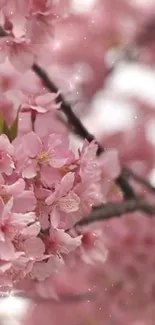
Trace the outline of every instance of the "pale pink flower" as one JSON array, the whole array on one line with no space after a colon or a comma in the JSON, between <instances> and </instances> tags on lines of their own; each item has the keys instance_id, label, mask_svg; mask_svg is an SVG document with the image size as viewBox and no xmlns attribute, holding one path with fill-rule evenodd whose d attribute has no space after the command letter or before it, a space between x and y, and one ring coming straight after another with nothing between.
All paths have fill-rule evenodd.
<instances>
[{"instance_id":1,"label":"pale pink flower","mask_svg":"<svg viewBox=\"0 0 155 325\"><path fill-rule=\"evenodd\" d=\"M0 134L0 173L6 173L4 174L10 175L12 172L14 168L14 164L13 157L14 150L13 146L10 142L6 135L2 134L1 136Z\"/></svg>"},{"instance_id":2,"label":"pale pink flower","mask_svg":"<svg viewBox=\"0 0 155 325\"><path fill-rule=\"evenodd\" d=\"M27 178L31 178L36 176L37 172L41 172L41 178L48 183L49 171L48 167L52 167L51 171L52 174L52 168L56 168L57 169L61 167L66 163L68 159L67 154L70 150L65 151L62 135L53 134L49 135L43 142L34 132L30 132L23 136L20 143L19 147L17 146L17 150L20 149L21 155L25 156L25 161L23 158L23 168L22 175ZM20 161L19 164L20 166Z\"/></svg>"},{"instance_id":3,"label":"pale pink flower","mask_svg":"<svg viewBox=\"0 0 155 325\"><path fill-rule=\"evenodd\" d=\"M69 172L64 176L60 182L56 185L55 190L51 195L47 197L45 201L47 205L50 205L52 210L50 214L51 222L51 223L55 229L59 224L59 220L61 224L61 214L63 217L63 219L68 219L68 214L70 214L76 211L78 211L80 203L80 199L78 195L75 193L73 188L74 184L75 177L74 173Z\"/></svg>"},{"instance_id":4,"label":"pale pink flower","mask_svg":"<svg viewBox=\"0 0 155 325\"><path fill-rule=\"evenodd\" d=\"M29 40L24 38L25 37L17 38L16 38L12 36L6 36L8 37L1 38L0 41L0 63L3 63L7 57L12 65L16 69L20 72L24 72L29 69L30 69L33 63L34 59L34 55L32 52L32 48L31 44Z\"/></svg>"}]
</instances>

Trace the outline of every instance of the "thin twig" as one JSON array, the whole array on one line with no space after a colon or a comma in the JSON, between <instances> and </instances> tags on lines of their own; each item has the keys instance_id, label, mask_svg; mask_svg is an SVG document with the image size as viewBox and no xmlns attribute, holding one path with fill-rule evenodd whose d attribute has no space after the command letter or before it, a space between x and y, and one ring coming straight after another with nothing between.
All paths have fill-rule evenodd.
<instances>
[{"instance_id":1,"label":"thin twig","mask_svg":"<svg viewBox=\"0 0 155 325\"><path fill-rule=\"evenodd\" d=\"M137 198L137 196L134 190L130 184L129 183L125 175L124 176L124 172L120 172L122 173L116 178L115 183L119 186L122 191L124 195L124 199L127 200Z\"/></svg>"},{"instance_id":2,"label":"thin twig","mask_svg":"<svg viewBox=\"0 0 155 325\"><path fill-rule=\"evenodd\" d=\"M79 119L72 110L70 105L69 104L65 99L62 94L59 94L56 100L57 103L61 103L61 107L60 108L67 118L68 119L68 123L73 127L73 131L79 135L81 137L86 139L90 142L93 140L95 140L95 137L90 133L88 131ZM46 88L51 92L58 93L58 89L55 84L51 81L47 74L38 64L34 63L32 67L32 69L38 76L42 81ZM99 154L104 151L104 147L103 149L98 143L98 154Z\"/></svg>"},{"instance_id":3,"label":"thin twig","mask_svg":"<svg viewBox=\"0 0 155 325\"><path fill-rule=\"evenodd\" d=\"M103 204L99 207L94 209L91 214L87 217L83 218L79 221L74 224L73 228L75 228L78 226L84 226L94 222L102 221L115 217L119 217L124 214L127 213L133 212L140 211L151 216L155 214L155 206L148 202L144 200L136 199L138 200L128 200L121 202L109 202L105 204ZM69 231L69 230L70 229L66 230Z\"/></svg>"}]
</instances>

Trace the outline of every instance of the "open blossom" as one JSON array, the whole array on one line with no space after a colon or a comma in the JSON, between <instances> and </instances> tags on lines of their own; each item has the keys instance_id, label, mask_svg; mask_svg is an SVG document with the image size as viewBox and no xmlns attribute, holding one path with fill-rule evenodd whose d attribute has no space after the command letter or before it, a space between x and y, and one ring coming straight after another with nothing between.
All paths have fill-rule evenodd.
<instances>
[{"instance_id":1,"label":"open blossom","mask_svg":"<svg viewBox=\"0 0 155 325\"><path fill-rule=\"evenodd\" d=\"M36 134L32 131L22 137L21 141L19 141L19 146L17 142L16 150L21 152L21 163L19 157L19 166L22 162L22 176L28 178L32 178L36 176L39 171L44 180L48 182L48 174L49 170L48 167L57 168L55 169L62 167L66 163L68 159L67 155L68 149L66 153L65 150L62 138L60 135L52 134L42 141ZM52 169L51 172L52 174Z\"/></svg>"}]
</instances>

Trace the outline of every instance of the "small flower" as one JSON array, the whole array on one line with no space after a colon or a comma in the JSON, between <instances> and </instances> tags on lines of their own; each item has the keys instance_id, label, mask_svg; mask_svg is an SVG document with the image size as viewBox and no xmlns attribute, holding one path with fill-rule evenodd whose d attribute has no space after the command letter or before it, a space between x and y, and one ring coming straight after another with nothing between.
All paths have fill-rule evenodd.
<instances>
[{"instance_id":1,"label":"small flower","mask_svg":"<svg viewBox=\"0 0 155 325\"><path fill-rule=\"evenodd\" d=\"M46 139L42 140L32 131L22 137L21 141L17 142L16 151L20 150L21 156L21 161L19 158L19 165L21 165L22 172L22 176L26 178L32 178L36 176L39 171L41 176L44 181L49 181L49 174L51 170L52 174L52 167L57 169L63 166L67 162L69 154L69 149L64 147L63 139L61 135L53 134L49 135Z\"/></svg>"}]
</instances>

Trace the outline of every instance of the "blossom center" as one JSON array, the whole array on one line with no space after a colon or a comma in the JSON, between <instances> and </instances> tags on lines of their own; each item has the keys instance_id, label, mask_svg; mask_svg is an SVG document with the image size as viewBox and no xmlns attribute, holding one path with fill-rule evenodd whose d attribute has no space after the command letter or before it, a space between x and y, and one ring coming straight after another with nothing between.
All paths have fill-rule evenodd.
<instances>
[{"instance_id":1,"label":"blossom center","mask_svg":"<svg viewBox=\"0 0 155 325\"><path fill-rule=\"evenodd\" d=\"M48 163L49 157L49 153L44 151L42 151L37 157L37 159L39 164Z\"/></svg>"}]
</instances>

